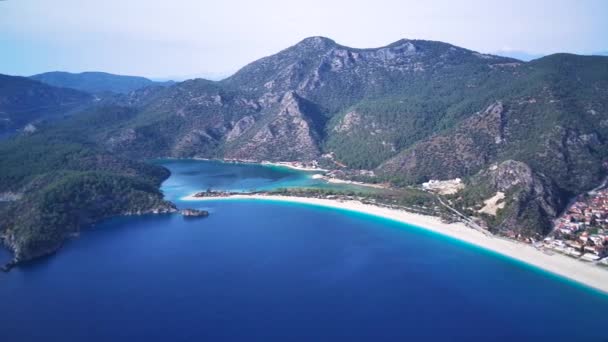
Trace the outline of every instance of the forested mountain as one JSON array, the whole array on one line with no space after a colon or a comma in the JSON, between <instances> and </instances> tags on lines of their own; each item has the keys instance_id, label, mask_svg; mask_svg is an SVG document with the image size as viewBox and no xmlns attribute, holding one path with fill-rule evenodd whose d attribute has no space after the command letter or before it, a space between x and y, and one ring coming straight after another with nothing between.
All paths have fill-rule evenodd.
<instances>
[{"instance_id":1,"label":"forested mountain","mask_svg":"<svg viewBox=\"0 0 608 342\"><path fill-rule=\"evenodd\" d=\"M83 226L114 215L174 211L174 206L164 200L158 188L161 183L170 173L164 168L116 156L100 149L89 142L88 135L99 128L99 121L129 115L129 110L121 108L105 108L86 113L70 122L63 122L56 127L45 129L8 140L0 145L0 237L15 255L15 263L51 253L58 249L69 234L76 233Z\"/></svg>"},{"instance_id":2,"label":"forested mountain","mask_svg":"<svg viewBox=\"0 0 608 342\"><path fill-rule=\"evenodd\" d=\"M102 93L107 92L122 93L126 93L149 86L168 86L175 83L171 81L163 82L156 82L143 77L119 75L101 72L91 72L73 73L56 71L54 72L48 72L31 76L30 78L53 86L74 89L85 92L92 93Z\"/></svg>"},{"instance_id":3,"label":"forested mountain","mask_svg":"<svg viewBox=\"0 0 608 342\"><path fill-rule=\"evenodd\" d=\"M311 37L274 55L255 61L223 81L190 80L167 87L149 87L103 99L83 113L33 136L20 138L3 145L4 153L11 156L18 149L35 149L46 140L75 135L88 152L125 161L159 157L237 158L249 160L300 161L323 160L329 165L344 165L348 168L374 170L371 180L390 181L397 186L419 184L430 179L464 178L466 189L449 198L454 204L487 221L491 229L506 234L539 237L549 232L551 219L562 210L568 199L599 184L606 173L603 166L608 156L608 57L558 54L527 62L479 53L440 42L403 39L385 47L370 49L349 48L322 37ZM505 192L504 207L491 217L474 209L498 192ZM26 194L29 182L16 179L9 191ZM75 160L88 161L85 155L73 154ZM111 171L123 175L125 168Z\"/></svg>"},{"instance_id":4,"label":"forested mountain","mask_svg":"<svg viewBox=\"0 0 608 342\"><path fill-rule=\"evenodd\" d=\"M351 167L374 167L407 145L470 114L467 106L474 108L491 100L476 95L479 87L500 84L519 62L511 59L485 55L437 42L403 40L379 49L354 49L341 46L326 38L313 37L281 52L248 65L231 77L221 82L195 80L183 82L154 95L154 99L146 104L131 126L118 132L111 132L111 147L141 153L151 152L137 147L150 137L145 132L161 133L158 147L165 153L176 156L222 156L252 159L283 160L291 156L278 155L266 147L252 150L252 146L272 146L278 137L297 131L299 138L287 143L290 150L297 151L290 159L316 159L323 150L332 150ZM372 136L359 134L357 126L351 131L341 129L341 119L352 111L371 112L363 117L382 127L374 127ZM135 102L141 102L136 93L131 95ZM351 150L358 150L357 156L350 158ZM468 83L470 87L462 87L461 81ZM369 128L361 127L365 133Z\"/></svg>"},{"instance_id":5,"label":"forested mountain","mask_svg":"<svg viewBox=\"0 0 608 342\"><path fill-rule=\"evenodd\" d=\"M71 113L91 103L93 99L91 95L74 90L54 87L23 77L11 76L0 74L0 136L9 134L19 130L33 130L40 121L51 120L67 116Z\"/></svg>"}]
</instances>

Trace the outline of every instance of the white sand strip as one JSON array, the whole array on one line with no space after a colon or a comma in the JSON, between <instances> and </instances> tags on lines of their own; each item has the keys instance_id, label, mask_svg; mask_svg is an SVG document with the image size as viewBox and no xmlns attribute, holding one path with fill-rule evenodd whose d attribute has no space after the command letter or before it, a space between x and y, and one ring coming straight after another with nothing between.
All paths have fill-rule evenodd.
<instances>
[{"instance_id":1,"label":"white sand strip","mask_svg":"<svg viewBox=\"0 0 608 342\"><path fill-rule=\"evenodd\" d=\"M301 197L266 195L236 195L228 197L214 197L200 198L192 196L187 196L181 199L198 201L203 200L258 199L310 204L355 211L378 216L413 225L490 250L586 285L602 291L608 294L608 270L559 254L548 255L530 245L486 234L466 226L462 222L449 224L443 222L437 217L417 214L404 211L365 204L357 201L344 201Z\"/></svg>"}]
</instances>

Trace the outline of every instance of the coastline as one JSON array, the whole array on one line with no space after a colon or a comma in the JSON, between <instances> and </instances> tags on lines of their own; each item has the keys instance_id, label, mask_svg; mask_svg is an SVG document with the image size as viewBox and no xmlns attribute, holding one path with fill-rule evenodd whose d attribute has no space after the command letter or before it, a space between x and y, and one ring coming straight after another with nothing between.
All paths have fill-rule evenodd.
<instances>
[{"instance_id":1,"label":"coastline","mask_svg":"<svg viewBox=\"0 0 608 342\"><path fill-rule=\"evenodd\" d=\"M608 294L608 271L594 265L584 263L566 256L558 254L548 255L530 245L487 234L471 228L460 222L454 223L444 223L437 217L412 213L400 210L365 204L358 201L342 201L327 199L271 195L234 195L226 197L207 197L201 198L190 195L182 198L182 200L189 201L229 200L234 199L269 200L297 203L321 206L358 212L380 217L407 224L461 241L541 269L552 274L560 276Z\"/></svg>"},{"instance_id":2,"label":"coastline","mask_svg":"<svg viewBox=\"0 0 608 342\"><path fill-rule=\"evenodd\" d=\"M275 162L264 161L260 162L252 162L250 163L268 166L283 167L295 170L310 172L326 172L330 170L319 168L314 167L309 167L301 166L297 165L292 162Z\"/></svg>"},{"instance_id":3,"label":"coastline","mask_svg":"<svg viewBox=\"0 0 608 342\"><path fill-rule=\"evenodd\" d=\"M219 158L213 158L193 157L189 158L169 157L163 157L161 158L157 158L155 159L178 160L186 160L207 161L211 161L232 164L243 164L258 165L267 166L282 167L290 169L308 172L317 172L321 173L330 171L331 170L315 167L308 167L297 165L297 162L275 162L265 161L251 160L241 159Z\"/></svg>"},{"instance_id":4,"label":"coastline","mask_svg":"<svg viewBox=\"0 0 608 342\"><path fill-rule=\"evenodd\" d=\"M353 185L378 189L386 189L391 188L385 184L375 184L349 180L326 176L325 174L332 170L315 167L305 167L293 162L278 162L262 161L248 160L226 159L215 159L195 157L191 158L180 158L166 157L161 159L179 160L181 159L186 160L209 161L215 161L223 163L258 165L264 166L284 168L310 173L313 173L312 178L316 179L320 179L329 184L340 184Z\"/></svg>"}]
</instances>

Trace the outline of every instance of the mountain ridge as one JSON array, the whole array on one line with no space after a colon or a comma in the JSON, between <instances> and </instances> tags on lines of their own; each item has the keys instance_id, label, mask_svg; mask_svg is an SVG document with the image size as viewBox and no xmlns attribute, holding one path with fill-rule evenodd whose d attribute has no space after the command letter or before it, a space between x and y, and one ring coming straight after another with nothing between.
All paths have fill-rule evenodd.
<instances>
[{"instance_id":1,"label":"mountain ridge","mask_svg":"<svg viewBox=\"0 0 608 342\"><path fill-rule=\"evenodd\" d=\"M122 93L126 93L146 87L155 86L164 86L173 85L173 81L156 82L144 77L112 74L104 72L90 71L75 73L60 71L53 71L29 76L29 78L54 86L58 87L74 89L90 93L102 93L107 92Z\"/></svg>"},{"instance_id":2,"label":"mountain ridge","mask_svg":"<svg viewBox=\"0 0 608 342\"><path fill-rule=\"evenodd\" d=\"M568 113L583 111L583 104L569 100L575 96L593 101L589 110L605 115L605 101L599 100L606 91L602 75L606 75L607 58L557 54L526 62L504 57L482 54L441 42L403 39L379 48L357 49L345 47L325 37L311 37L277 53L249 64L227 79L213 84L215 95L198 92L192 88L182 90L197 99L196 109L185 102L173 108L169 97L165 97L166 114L156 116L168 121L173 113L191 113L179 116L182 128L197 117L210 119L215 124L193 123L197 129L185 129L205 139L187 139L200 145L203 140L215 147L208 149L168 149L170 156L219 158L226 157L253 160L314 160L328 153L353 169L375 169L380 178L402 184L418 184L431 178L471 177L495 163L513 159L531 165L534 171L554 176L560 190L553 191L551 196L567 197L589 188L605 174L601 166L604 152L582 152L589 149L602 151L605 134L586 122L600 123L601 119L587 115L578 119ZM297 155L272 153L262 146L273 145L273 135L297 136L295 128L264 124L279 112L281 99L291 93L315 106L316 117L322 117L323 129L308 129L309 143L282 141L284 151L303 149L311 152ZM410 171L386 166L388 161L406 153L411 148L417 148L425 163L414 163ZM576 145L551 147L550 141L564 135L573 137L591 135L587 143L580 140L578 150L567 152ZM459 154L450 152L451 148L469 149L470 161L448 167L449 159ZM547 152L571 155L562 165L549 159L542 166L536 154ZM237 104L229 110L233 119L211 114ZM568 179L576 175L587 180L578 185L571 184ZM547 166L574 170L562 176L558 170L548 171ZM437 145L435 136L446 136L445 146ZM477 133L494 126L484 139ZM491 107L498 103L505 108L492 113ZM545 134L532 139L532 129ZM542 234L547 228L542 228L529 234ZM231 92L231 96L222 97L222 92ZM558 207L545 212L560 212ZM564 203L561 198L550 203ZM483 117L484 110L493 115ZM599 145L588 145L597 140Z\"/></svg>"},{"instance_id":3,"label":"mountain ridge","mask_svg":"<svg viewBox=\"0 0 608 342\"><path fill-rule=\"evenodd\" d=\"M563 208L568 199L597 185L606 175L604 164L608 157L608 57L553 54L530 62L484 54L440 42L402 39L383 47L367 49L348 48L324 37L310 37L288 48L249 64L222 81L189 80L166 87L147 87L104 98L79 115L20 138L21 143L6 149L11 156L17 148L35 148L41 134L45 139L78 136L77 144L91 153L117 157L116 165L158 157L201 158L318 162L331 168L339 167L348 175L364 175L369 182L390 182L394 187L414 186L431 179L463 178L465 189L447 198L453 205L487 224L490 230L504 235L538 239L548 232L552 220ZM493 215L473 210L499 192L505 192L505 205ZM6 180L5 189L18 193L30 191L27 183L14 190ZM119 177L129 168L120 167L112 170ZM158 194L153 194L149 204L159 204ZM81 165L87 158L76 157Z\"/></svg>"},{"instance_id":4,"label":"mountain ridge","mask_svg":"<svg viewBox=\"0 0 608 342\"><path fill-rule=\"evenodd\" d=\"M31 131L36 129L36 125L45 121L56 120L68 116L82 107L92 103L93 97L89 94L75 90L54 87L25 77L5 75L0 74L0 136L13 134L19 131Z\"/></svg>"}]
</instances>

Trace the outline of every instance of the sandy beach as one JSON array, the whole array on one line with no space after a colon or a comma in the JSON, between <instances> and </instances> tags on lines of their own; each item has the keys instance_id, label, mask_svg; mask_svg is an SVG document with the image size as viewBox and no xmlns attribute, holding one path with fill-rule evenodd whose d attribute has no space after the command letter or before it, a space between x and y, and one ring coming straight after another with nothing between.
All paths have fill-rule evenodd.
<instances>
[{"instance_id":1,"label":"sandy beach","mask_svg":"<svg viewBox=\"0 0 608 342\"><path fill-rule=\"evenodd\" d=\"M320 168L312 167L307 167L295 165L294 163L290 162L273 162L263 161L259 163L255 162L252 163L261 165L272 166L283 167L287 168L301 171L314 172L325 172L329 170Z\"/></svg>"},{"instance_id":2,"label":"sandy beach","mask_svg":"<svg viewBox=\"0 0 608 342\"><path fill-rule=\"evenodd\" d=\"M219 198L215 197L205 198L198 198L191 195L181 199L188 201L244 199L255 199L281 201L309 204L355 211L378 216L413 225L492 251L567 278L604 292L608 294L608 270L558 254L548 255L530 245L497 237L469 228L462 223L445 224L438 217L416 214L400 210L365 204L357 201L343 201L302 197L263 195L237 195Z\"/></svg>"}]
</instances>

